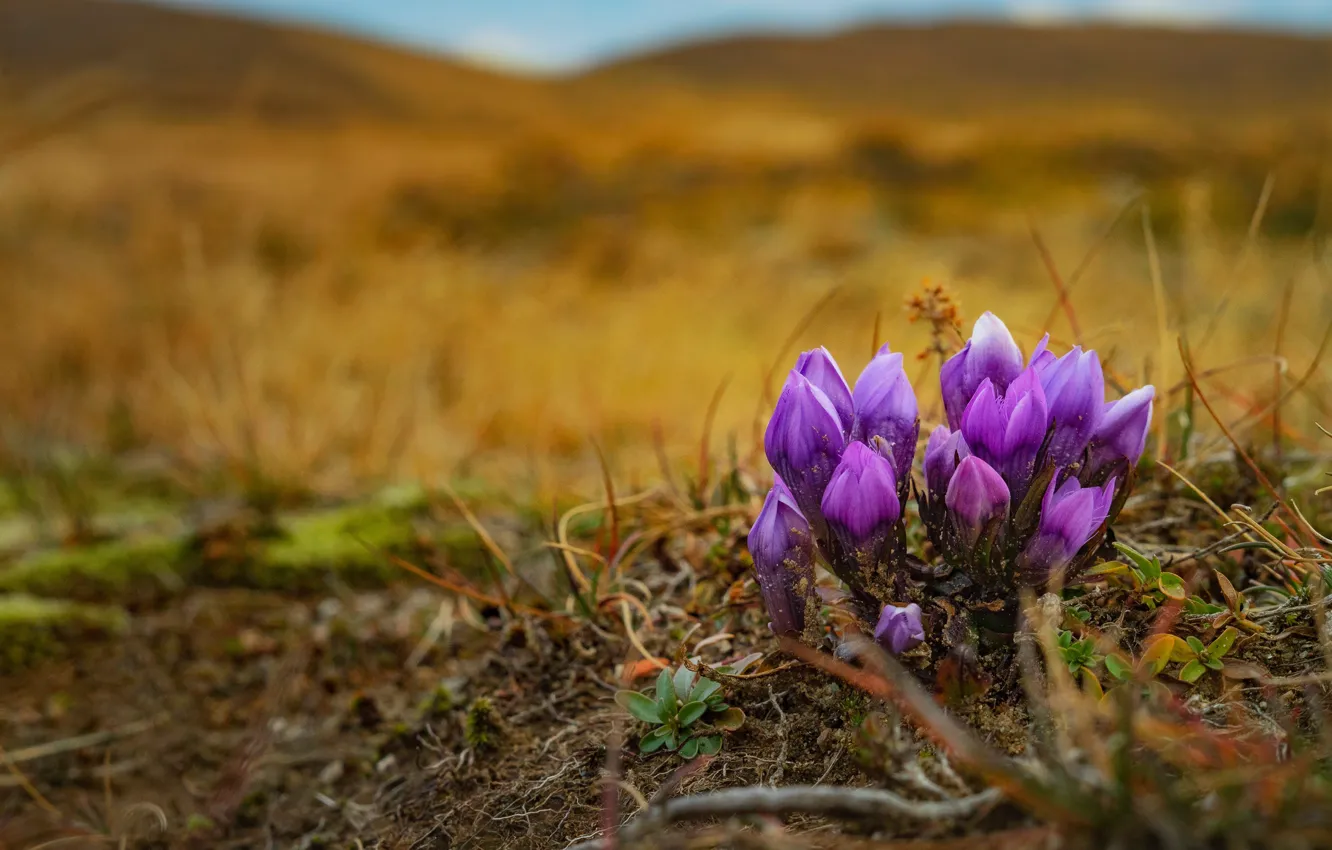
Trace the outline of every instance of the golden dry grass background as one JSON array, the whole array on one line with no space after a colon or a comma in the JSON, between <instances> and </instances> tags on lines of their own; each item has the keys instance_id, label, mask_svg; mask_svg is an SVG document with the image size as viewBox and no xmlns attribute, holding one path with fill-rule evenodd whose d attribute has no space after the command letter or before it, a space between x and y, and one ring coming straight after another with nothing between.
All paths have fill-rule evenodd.
<instances>
[{"instance_id":1,"label":"golden dry grass background","mask_svg":"<svg viewBox=\"0 0 1332 850\"><path fill-rule=\"evenodd\" d=\"M1183 378L1174 340L1185 334L1201 369L1221 369L1206 382L1232 420L1271 402L1285 361L1287 386L1309 367L1332 314L1326 232L1328 41L1190 33L1085 32L1047 55L1052 68L1084 56L1096 73L1023 96L1039 77L1042 46L1069 40L1066 31L946 30L938 56L909 95L867 91L868 80L891 87L893 29L854 52L838 41L725 42L647 57L565 80L525 80L321 35L111 4L147 18L118 37L143 42L129 65L98 44L20 48L0 37L0 359L0 398L9 453L69 445L100 453L151 446L203 468L260 467L266 476L336 492L396 478L476 474L552 490L586 480L597 439L623 476L651 476L655 432L673 457L694 456L710 399L725 380L713 433L749 452L768 373L801 348L826 343L852 375L869 359L874 332L907 353L925 349L928 328L908 323L903 303L925 280L949 286L969 319L991 308L1030 346L1046 326L1063 343L1074 337L1031 231L1035 227L1064 279L1095 252L1069 293L1083 335L1130 384L1146 379L1171 388ZM938 70L977 44L996 44L1032 65L967 97L967 78ZM52 34L104 6L92 0L4 0L0 15ZM1285 413L1294 440L1326 409L1327 377L1316 371ZM235 71L216 80L161 46L186 38ZM1179 71L1194 66L1249 67L1222 80ZM826 69L828 50L846 59L816 80L789 57ZM1257 439L1272 425L1259 421L1245 432ZM809 318L782 360L783 341ZM857 97L832 97L838 79Z\"/></svg>"}]
</instances>

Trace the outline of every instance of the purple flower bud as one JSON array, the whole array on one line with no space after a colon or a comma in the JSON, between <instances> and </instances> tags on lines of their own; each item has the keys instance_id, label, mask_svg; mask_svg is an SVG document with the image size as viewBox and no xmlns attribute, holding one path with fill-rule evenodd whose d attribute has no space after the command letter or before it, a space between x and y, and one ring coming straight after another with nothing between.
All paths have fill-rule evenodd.
<instances>
[{"instance_id":1,"label":"purple flower bud","mask_svg":"<svg viewBox=\"0 0 1332 850\"><path fill-rule=\"evenodd\" d=\"M940 372L941 387L949 426L957 430L966 407L983 381L990 380L997 396L1002 396L1010 384L1023 370L1023 356L1006 325L990 312L986 312L975 323L972 336L961 351L944 363Z\"/></svg>"},{"instance_id":2,"label":"purple flower bud","mask_svg":"<svg viewBox=\"0 0 1332 850\"><path fill-rule=\"evenodd\" d=\"M1044 440L1049 420L1045 397L1035 370L1027 369L1012 381L1005 396L1000 397L988 379L983 381L963 413L961 430L972 454L984 460L1004 477L1014 501L1021 501L1034 474L1036 457Z\"/></svg>"},{"instance_id":3,"label":"purple flower bud","mask_svg":"<svg viewBox=\"0 0 1332 850\"><path fill-rule=\"evenodd\" d=\"M809 525L794 504L775 486L768 494L759 515L749 533L748 546L755 565L756 576L765 605L771 618L770 627L775 634L799 634L804 629L807 600L816 596L814 580L814 545Z\"/></svg>"},{"instance_id":4,"label":"purple flower bud","mask_svg":"<svg viewBox=\"0 0 1332 850\"><path fill-rule=\"evenodd\" d=\"M959 461L971 455L970 450L960 431L950 431L947 426L940 425L933 430L928 440L924 456L923 469L927 490L931 499L936 500L943 498Z\"/></svg>"},{"instance_id":5,"label":"purple flower bud","mask_svg":"<svg viewBox=\"0 0 1332 850\"><path fill-rule=\"evenodd\" d=\"M1024 549L1018 560L1024 582L1034 586L1043 585L1058 576L1090 540L1106 520L1113 501L1116 482L1112 479L1103 487L1082 487L1075 478L1069 478L1060 486L1053 479L1043 498L1037 530Z\"/></svg>"},{"instance_id":6,"label":"purple flower bud","mask_svg":"<svg viewBox=\"0 0 1332 850\"><path fill-rule=\"evenodd\" d=\"M968 550L974 547L988 524L997 518L1007 518L1010 501L1009 490L999 473L978 457L972 456L962 460L948 485L945 500L949 514L962 541Z\"/></svg>"},{"instance_id":7,"label":"purple flower bud","mask_svg":"<svg viewBox=\"0 0 1332 850\"><path fill-rule=\"evenodd\" d=\"M885 540L888 530L901 518L901 506L897 493L897 483L892 463L861 442L852 442L847 447L822 499L822 511L831 531L848 551L867 552L875 550Z\"/></svg>"},{"instance_id":8,"label":"purple flower bud","mask_svg":"<svg viewBox=\"0 0 1332 850\"><path fill-rule=\"evenodd\" d=\"M903 607L888 604L884 607L878 620L874 633L875 640L882 647L894 655L898 655L917 646L924 641L925 637L922 619L922 610L918 604L911 603Z\"/></svg>"},{"instance_id":9,"label":"purple flower bud","mask_svg":"<svg viewBox=\"0 0 1332 850\"><path fill-rule=\"evenodd\" d=\"M903 367L903 356L899 353L892 353L885 344L857 378L853 394L855 417L851 438L868 442L875 436L881 437L890 450L897 480L904 481L909 477L919 431L918 408L917 400Z\"/></svg>"},{"instance_id":10,"label":"purple flower bud","mask_svg":"<svg viewBox=\"0 0 1332 850\"><path fill-rule=\"evenodd\" d=\"M797 506L807 519L817 525L822 523L819 507L825 489L841 456L845 443L845 436L836 410L826 394L798 372L792 370L780 395L765 435L765 452L770 463L789 489Z\"/></svg>"},{"instance_id":11,"label":"purple flower bud","mask_svg":"<svg viewBox=\"0 0 1332 850\"><path fill-rule=\"evenodd\" d=\"M1049 338L1048 333L1043 336L1034 349L1028 365L1039 372L1057 359L1055 355L1048 350Z\"/></svg>"},{"instance_id":12,"label":"purple flower bud","mask_svg":"<svg viewBox=\"0 0 1332 850\"><path fill-rule=\"evenodd\" d=\"M825 347L821 347L801 353L796 362L795 370L806 377L816 387L825 393L837 412L843 430L850 433L854 419L854 408L851 391L835 360Z\"/></svg>"},{"instance_id":13,"label":"purple flower bud","mask_svg":"<svg viewBox=\"0 0 1332 850\"><path fill-rule=\"evenodd\" d=\"M1081 347L1076 346L1062 357L1042 357L1040 364L1033 363L1032 370L1037 372L1046 398L1050 417L1055 426L1049 449L1049 457L1059 467L1075 462L1080 458L1101 418L1104 405L1104 379L1099 358L1095 351L1082 352Z\"/></svg>"},{"instance_id":14,"label":"purple flower bud","mask_svg":"<svg viewBox=\"0 0 1332 850\"><path fill-rule=\"evenodd\" d=\"M1094 471L1123 460L1127 460L1129 466L1135 466L1143 454L1151 421L1154 386L1148 385L1131 392L1120 399L1105 404L1098 424L1091 437L1090 466Z\"/></svg>"}]
</instances>

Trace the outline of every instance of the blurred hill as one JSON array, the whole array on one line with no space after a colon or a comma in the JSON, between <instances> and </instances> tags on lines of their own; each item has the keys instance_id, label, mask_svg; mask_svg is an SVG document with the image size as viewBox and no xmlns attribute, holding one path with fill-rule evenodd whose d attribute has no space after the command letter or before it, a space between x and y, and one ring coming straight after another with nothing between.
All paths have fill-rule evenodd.
<instances>
[{"instance_id":1,"label":"blurred hill","mask_svg":"<svg viewBox=\"0 0 1332 850\"><path fill-rule=\"evenodd\" d=\"M0 80L12 98L76 80L99 87L121 105L153 117L215 119L238 113L277 125L327 125L331 123L464 124L498 131L528 125L550 113L550 99L546 83L493 73L452 60L310 29L254 22L224 15L115 0L0 0Z\"/></svg>"},{"instance_id":2,"label":"blurred hill","mask_svg":"<svg viewBox=\"0 0 1332 850\"><path fill-rule=\"evenodd\" d=\"M596 77L628 83L641 80L670 81L708 91L775 91L833 109L905 113L914 117L958 119L1043 111L1074 121L1081 113L1126 107L1176 119L1182 115L1225 115L1227 120L1285 112L1324 113L1332 92L1332 39L1280 34L1222 30L1161 29L1106 25L1031 27L960 23L929 26L867 26L823 36L744 36L691 43L619 60L593 72Z\"/></svg>"},{"instance_id":3,"label":"blurred hill","mask_svg":"<svg viewBox=\"0 0 1332 850\"><path fill-rule=\"evenodd\" d=\"M1227 125L1280 116L1324 117L1332 92L1332 39L1268 33L1107 26L1029 27L963 23L932 26L867 26L826 35L757 35L693 42L618 60L570 78L533 78L485 70L454 60L316 30L119 0L0 0L0 92L11 98L73 79L96 79L144 114L181 118L213 118L238 113L275 125L347 123L469 128L479 131L549 130L575 118L600 130L609 117L640 125L645 95L699 119L708 108L730 109L747 98L849 120L1009 120L1040 114L1070 125L1097 116L1134 114L1159 119L1208 118Z\"/></svg>"}]
</instances>

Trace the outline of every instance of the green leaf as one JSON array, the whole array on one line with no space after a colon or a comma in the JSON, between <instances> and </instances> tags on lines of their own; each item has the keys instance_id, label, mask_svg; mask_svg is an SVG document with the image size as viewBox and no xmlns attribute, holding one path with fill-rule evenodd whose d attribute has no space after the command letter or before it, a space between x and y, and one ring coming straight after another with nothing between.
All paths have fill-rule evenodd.
<instances>
[{"instance_id":1,"label":"green leaf","mask_svg":"<svg viewBox=\"0 0 1332 850\"><path fill-rule=\"evenodd\" d=\"M1169 598L1177 600L1184 600L1187 595L1186 587L1182 578L1174 573L1161 573L1158 579L1158 584L1162 593Z\"/></svg>"},{"instance_id":2,"label":"green leaf","mask_svg":"<svg viewBox=\"0 0 1332 850\"><path fill-rule=\"evenodd\" d=\"M1159 634L1145 642L1143 654L1140 663L1148 668L1154 676L1159 674L1167 665L1171 659L1175 644L1178 640L1175 636L1168 634Z\"/></svg>"},{"instance_id":3,"label":"green leaf","mask_svg":"<svg viewBox=\"0 0 1332 850\"><path fill-rule=\"evenodd\" d=\"M619 690L615 696L615 702L636 718L643 721L656 724L664 721L660 715L657 703L641 693L625 690Z\"/></svg>"},{"instance_id":4,"label":"green leaf","mask_svg":"<svg viewBox=\"0 0 1332 850\"><path fill-rule=\"evenodd\" d=\"M1224 669L1224 662L1218 659L1210 659L1210 658L1203 662L1206 667L1213 670L1220 671Z\"/></svg>"},{"instance_id":5,"label":"green leaf","mask_svg":"<svg viewBox=\"0 0 1332 850\"><path fill-rule=\"evenodd\" d=\"M741 709L732 707L722 712L717 716L711 719L711 723L719 729L729 731L733 731L740 728L743 724L745 716Z\"/></svg>"},{"instance_id":6,"label":"green leaf","mask_svg":"<svg viewBox=\"0 0 1332 850\"><path fill-rule=\"evenodd\" d=\"M670 669L663 669L659 675L656 685L657 701L661 717L663 721L675 714L677 702Z\"/></svg>"},{"instance_id":7,"label":"green leaf","mask_svg":"<svg viewBox=\"0 0 1332 850\"><path fill-rule=\"evenodd\" d=\"M1178 678L1182 681L1189 684L1194 683L1205 674L1206 668L1199 660L1192 660L1179 671Z\"/></svg>"},{"instance_id":8,"label":"green leaf","mask_svg":"<svg viewBox=\"0 0 1332 850\"><path fill-rule=\"evenodd\" d=\"M686 701L690 702L697 701L701 701L708 702L714 695L719 696L721 685L718 683L702 677L688 695Z\"/></svg>"},{"instance_id":9,"label":"green leaf","mask_svg":"<svg viewBox=\"0 0 1332 850\"><path fill-rule=\"evenodd\" d=\"M679 725L683 728L687 727L694 723L706 713L708 708L705 703L697 701L685 703L678 711L677 718Z\"/></svg>"},{"instance_id":10,"label":"green leaf","mask_svg":"<svg viewBox=\"0 0 1332 850\"><path fill-rule=\"evenodd\" d=\"M1108 673L1116 679L1123 681L1132 677L1132 668L1117 655L1111 654L1104 657L1104 665Z\"/></svg>"},{"instance_id":11,"label":"green leaf","mask_svg":"<svg viewBox=\"0 0 1332 850\"><path fill-rule=\"evenodd\" d=\"M712 735L698 738L700 754L709 755L714 755L718 753L722 746L722 736Z\"/></svg>"},{"instance_id":12,"label":"green leaf","mask_svg":"<svg viewBox=\"0 0 1332 850\"><path fill-rule=\"evenodd\" d=\"M1159 562L1137 551L1131 547L1117 541L1112 546L1142 571L1148 580L1155 580L1160 574Z\"/></svg>"},{"instance_id":13,"label":"green leaf","mask_svg":"<svg viewBox=\"0 0 1332 850\"><path fill-rule=\"evenodd\" d=\"M679 753L681 757L687 760L695 758L698 755L700 743L698 738L691 738L683 744Z\"/></svg>"},{"instance_id":14,"label":"green leaf","mask_svg":"<svg viewBox=\"0 0 1332 850\"><path fill-rule=\"evenodd\" d=\"M683 665L674 674L673 681L674 691L679 702L683 703L690 701L690 694L696 674L691 670Z\"/></svg>"},{"instance_id":15,"label":"green leaf","mask_svg":"<svg viewBox=\"0 0 1332 850\"><path fill-rule=\"evenodd\" d=\"M1231 627L1227 627L1207 648L1207 657L1213 660L1217 660L1225 656L1233 646L1239 634L1235 628Z\"/></svg>"},{"instance_id":16,"label":"green leaf","mask_svg":"<svg viewBox=\"0 0 1332 850\"><path fill-rule=\"evenodd\" d=\"M729 704L718 699L718 700L708 702L709 712L718 712L718 713L727 711L730 707Z\"/></svg>"},{"instance_id":17,"label":"green leaf","mask_svg":"<svg viewBox=\"0 0 1332 850\"><path fill-rule=\"evenodd\" d=\"M663 748L668 743L668 738L664 736L660 736L653 734L644 735L640 740L639 745L639 751L646 754L655 752Z\"/></svg>"},{"instance_id":18,"label":"green leaf","mask_svg":"<svg viewBox=\"0 0 1332 850\"><path fill-rule=\"evenodd\" d=\"M1128 566L1120 562L1111 561L1101 563L1082 574L1085 577L1089 577L1105 575L1117 575L1126 573L1130 570Z\"/></svg>"},{"instance_id":19,"label":"green leaf","mask_svg":"<svg viewBox=\"0 0 1332 850\"><path fill-rule=\"evenodd\" d=\"M1187 614L1198 616L1208 616L1219 613L1227 609L1221 606L1211 603L1195 595L1186 599L1183 607Z\"/></svg>"},{"instance_id":20,"label":"green leaf","mask_svg":"<svg viewBox=\"0 0 1332 850\"><path fill-rule=\"evenodd\" d=\"M1200 657L1206 657L1206 649L1200 640L1195 636L1189 636L1186 640L1186 642L1191 649Z\"/></svg>"}]
</instances>

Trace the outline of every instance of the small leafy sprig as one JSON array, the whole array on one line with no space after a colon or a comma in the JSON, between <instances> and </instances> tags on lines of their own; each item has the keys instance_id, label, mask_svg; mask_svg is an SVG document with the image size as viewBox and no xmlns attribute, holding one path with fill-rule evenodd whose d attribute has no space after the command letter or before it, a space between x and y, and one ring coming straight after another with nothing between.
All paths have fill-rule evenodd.
<instances>
[{"instance_id":1,"label":"small leafy sprig","mask_svg":"<svg viewBox=\"0 0 1332 850\"><path fill-rule=\"evenodd\" d=\"M1192 636L1182 639L1174 635L1166 634L1155 636L1147 646L1144 655L1157 673L1171 661L1183 665L1175 675L1179 680L1189 684L1197 682L1208 670L1223 671L1225 667L1223 659L1232 649L1239 634L1236 628L1228 627L1209 644L1205 646L1199 638Z\"/></svg>"},{"instance_id":2,"label":"small leafy sprig","mask_svg":"<svg viewBox=\"0 0 1332 850\"><path fill-rule=\"evenodd\" d=\"M676 751L687 760L701 754L712 755L720 751L722 744L722 733L740 728L745 718L742 710L725 703L720 683L703 677L683 665L674 671L668 668L662 670L656 682L655 692L651 696L631 690L621 690L616 693L615 701L634 717L656 727L640 738L639 748L642 753L651 753L661 750ZM734 668L718 667L718 672L731 673Z\"/></svg>"},{"instance_id":3,"label":"small leafy sprig","mask_svg":"<svg viewBox=\"0 0 1332 850\"><path fill-rule=\"evenodd\" d=\"M1058 633L1056 642L1060 656L1067 666L1070 673L1094 677L1093 668L1102 660L1102 656L1096 652L1096 645L1092 637L1084 637L1076 640L1072 632L1065 630Z\"/></svg>"},{"instance_id":4,"label":"small leafy sprig","mask_svg":"<svg viewBox=\"0 0 1332 850\"><path fill-rule=\"evenodd\" d=\"M1105 576L1119 579L1150 608L1154 608L1166 599L1186 601L1188 592L1180 575L1164 571L1158 557L1145 555L1122 543L1116 542L1112 545L1123 555L1127 562L1107 562L1089 571L1088 576Z\"/></svg>"}]
</instances>

